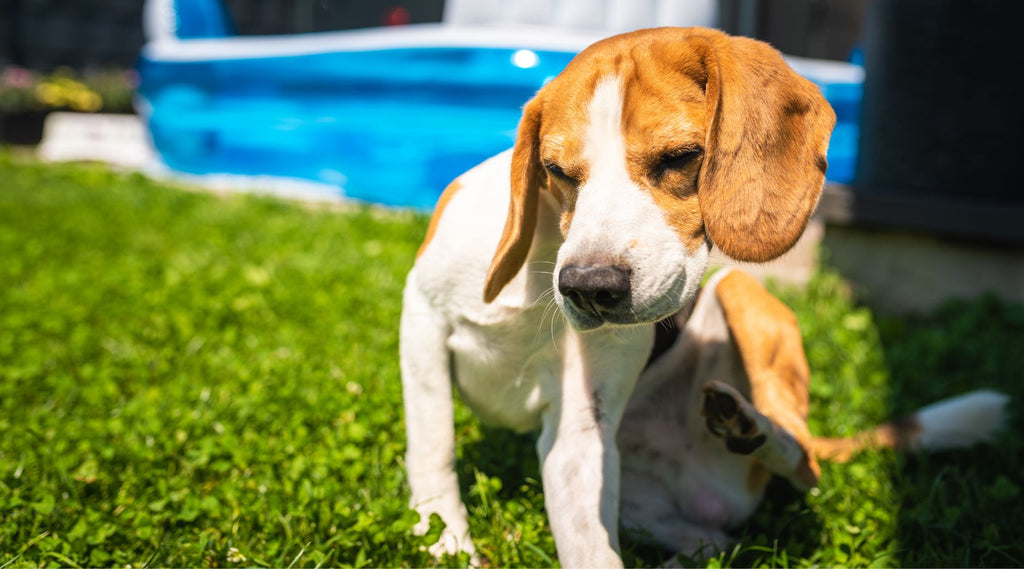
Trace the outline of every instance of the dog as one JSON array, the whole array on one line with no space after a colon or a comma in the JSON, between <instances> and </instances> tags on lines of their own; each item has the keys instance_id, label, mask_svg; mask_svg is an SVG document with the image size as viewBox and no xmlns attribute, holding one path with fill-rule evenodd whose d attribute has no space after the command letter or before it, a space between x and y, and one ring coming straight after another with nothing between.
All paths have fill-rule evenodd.
<instances>
[{"instance_id":1,"label":"dog","mask_svg":"<svg viewBox=\"0 0 1024 569\"><path fill-rule=\"evenodd\" d=\"M817 203L825 179L827 145L836 116L817 88L790 69L778 52L761 42L700 28L660 28L617 35L589 46L525 105L514 147L459 176L441 195L405 287L400 332L400 354L407 439L406 463L412 506L422 515L417 531L426 531L430 514L439 514L447 526L431 553L475 553L454 467L453 387L482 421L521 432L537 431L546 510L561 564L568 567L620 567L619 528L642 531L664 547L680 552L728 543L726 530L753 512L772 473L806 489L818 481L817 456L844 455L869 445L909 445L935 438L935 414L885 426L857 438L834 441L812 438L806 428L808 373L793 315L740 270L719 273L701 290L711 246L740 261L765 262L785 253L801 235ZM659 321L675 319L678 336L665 342L651 362ZM984 393L967 402L967 409L985 409L993 403ZM987 435L989 422L964 436L972 440Z\"/></svg>"}]
</instances>

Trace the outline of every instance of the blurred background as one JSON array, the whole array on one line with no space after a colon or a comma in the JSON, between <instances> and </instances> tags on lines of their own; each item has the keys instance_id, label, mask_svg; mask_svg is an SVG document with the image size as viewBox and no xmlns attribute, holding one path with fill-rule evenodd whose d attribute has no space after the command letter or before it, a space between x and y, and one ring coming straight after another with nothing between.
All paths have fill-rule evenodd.
<instances>
[{"instance_id":1,"label":"blurred background","mask_svg":"<svg viewBox=\"0 0 1024 569\"><path fill-rule=\"evenodd\" d=\"M136 0L0 0L0 64L11 64L39 71L49 71L61 66L70 66L77 69L116 66L131 68L145 40L142 27L143 2ZM787 54L846 60L861 36L862 23L868 0L771 0L767 1L723 0L719 4L720 16L719 27L730 32L765 39ZM401 2L385 0L224 0L238 34L244 35L316 32L412 23L441 22L444 11L444 0L413 0Z\"/></svg>"},{"instance_id":2,"label":"blurred background","mask_svg":"<svg viewBox=\"0 0 1024 569\"><path fill-rule=\"evenodd\" d=\"M950 296L974 296L990 290L1009 300L1024 301L1024 202L1016 169L1024 141L1024 88L1011 77L1024 63L1014 26L1024 19L1024 3L1016 1L963 2L923 0L692 0L513 2L440 0L382 1L327 0L0 0L0 137L9 144L42 145L48 158L80 157L83 147L101 159L102 145L43 142L43 121L54 111L142 114L138 135L131 124L109 122L96 133L78 123L53 120L52 137L143 137L147 147L106 152L117 160L160 165L176 173L280 176L324 185L328 194L428 210L449 179L511 143L520 105L588 42L614 32L653 25L707 25L769 42L787 55L797 71L818 83L840 117L829 152L829 177L818 216L806 242L767 274L793 283L807 279L821 243L829 262L851 277L868 303L893 311L924 309ZM381 168L397 159L406 167L382 177ZM375 34L400 28L411 33Z\"/></svg>"}]
</instances>

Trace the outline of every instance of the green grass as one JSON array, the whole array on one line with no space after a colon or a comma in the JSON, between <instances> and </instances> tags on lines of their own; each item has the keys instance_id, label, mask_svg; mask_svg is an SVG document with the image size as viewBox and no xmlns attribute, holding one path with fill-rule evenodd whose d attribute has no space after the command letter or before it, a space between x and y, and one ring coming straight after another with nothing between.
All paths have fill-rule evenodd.
<instances>
[{"instance_id":1,"label":"green grass","mask_svg":"<svg viewBox=\"0 0 1024 569\"><path fill-rule=\"evenodd\" d=\"M369 209L334 213L253 197L221 197L189 192L93 166L55 166L15 160L0 151L0 566L416 566L437 564L422 550L432 536L414 537L403 466L404 439L397 354L401 286L427 222L424 217ZM821 489L803 497L777 484L763 509L739 532L743 544L711 561L712 565L1024 566L1020 414L1015 412L1010 427L994 447L926 456L867 452L848 465L825 465ZM851 302L840 278L824 271L805 292L782 293L799 315L814 376L812 429L821 434L847 434L883 418L971 388L992 386L1024 398L1024 309L991 300L954 304L920 320L883 320ZM554 546L548 531L532 438L485 430L460 406L457 411L461 479L478 547L496 567L554 565ZM649 566L661 561L661 553L627 543L626 563Z\"/></svg>"}]
</instances>

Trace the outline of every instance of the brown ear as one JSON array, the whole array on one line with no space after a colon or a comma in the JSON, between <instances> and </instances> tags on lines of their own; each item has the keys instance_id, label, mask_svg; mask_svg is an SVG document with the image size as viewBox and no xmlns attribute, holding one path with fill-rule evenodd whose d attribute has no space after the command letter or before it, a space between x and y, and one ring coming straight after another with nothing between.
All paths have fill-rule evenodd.
<instances>
[{"instance_id":1,"label":"brown ear","mask_svg":"<svg viewBox=\"0 0 1024 569\"><path fill-rule=\"evenodd\" d=\"M775 258L787 251L802 234L820 196L827 164L826 155L830 135L835 122L835 114L816 86L794 72L774 49L760 41L717 34L708 38L711 48L706 58L707 72L706 90L708 127L705 155L699 182L699 202L709 237L726 255L741 261L764 262Z\"/></svg>"},{"instance_id":2,"label":"brown ear","mask_svg":"<svg viewBox=\"0 0 1024 569\"><path fill-rule=\"evenodd\" d=\"M539 190L544 178L539 156L539 134L542 102L537 96L525 106L513 151L511 167L511 191L508 213L503 232L486 277L483 297L485 302L491 302L522 268L529 252L536 224Z\"/></svg>"}]
</instances>

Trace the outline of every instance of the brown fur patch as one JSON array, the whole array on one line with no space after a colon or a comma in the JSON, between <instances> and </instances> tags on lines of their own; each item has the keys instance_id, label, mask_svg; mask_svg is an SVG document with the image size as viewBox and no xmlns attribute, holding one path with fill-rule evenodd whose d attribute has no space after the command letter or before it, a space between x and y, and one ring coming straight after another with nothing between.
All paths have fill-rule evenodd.
<instances>
[{"instance_id":1,"label":"brown fur patch","mask_svg":"<svg viewBox=\"0 0 1024 569\"><path fill-rule=\"evenodd\" d=\"M755 278L740 271L732 271L719 281L715 291L722 306L732 336L737 345L750 383L752 404L763 414L788 431L803 448L807 458L806 468L816 477L820 472L811 449L811 437L806 421L809 408L809 386L810 374L796 317L789 308L765 290Z\"/></svg>"},{"instance_id":2,"label":"brown fur patch","mask_svg":"<svg viewBox=\"0 0 1024 569\"><path fill-rule=\"evenodd\" d=\"M864 450L886 448L905 450L911 447L920 435L922 431L922 427L915 415L890 421L867 431L861 432L849 437L839 438L815 437L811 442L811 447L816 456L823 459L842 463L848 461L857 453Z\"/></svg>"},{"instance_id":3,"label":"brown fur patch","mask_svg":"<svg viewBox=\"0 0 1024 569\"><path fill-rule=\"evenodd\" d=\"M905 449L912 445L915 440L919 437L923 429L917 417L911 416L887 422L873 430L872 443L874 447L884 448Z\"/></svg>"},{"instance_id":4,"label":"brown fur patch","mask_svg":"<svg viewBox=\"0 0 1024 569\"><path fill-rule=\"evenodd\" d=\"M755 459L751 459L749 464L747 476L747 489L749 493L756 494L762 492L767 485L771 478L772 474L768 468Z\"/></svg>"},{"instance_id":5,"label":"brown fur patch","mask_svg":"<svg viewBox=\"0 0 1024 569\"><path fill-rule=\"evenodd\" d=\"M697 181L705 138L705 114L704 77L697 54L687 41L675 35L658 37L651 41L639 43L630 50L633 64L619 71L623 87L624 104L622 122L627 152L627 166L632 180L651 194L659 208L664 212L666 223L673 229L691 254L702 246L706 239L698 195ZM663 166L666 158L687 149L698 151L693 160L667 168Z\"/></svg>"},{"instance_id":6,"label":"brown fur patch","mask_svg":"<svg viewBox=\"0 0 1024 569\"><path fill-rule=\"evenodd\" d=\"M734 38L720 34L706 34L708 125L707 154L700 180L702 211L710 238L724 253L738 260L762 262L778 257L790 248L802 233L817 203L824 181L822 165L836 116L817 87L791 70L779 53L766 44L745 38Z\"/></svg>"},{"instance_id":7,"label":"brown fur patch","mask_svg":"<svg viewBox=\"0 0 1024 569\"><path fill-rule=\"evenodd\" d=\"M454 196L462 187L461 183L457 178L445 188L440 196L428 225L427 231L426 235L417 252L416 256L417 260L423 253L433 238L441 218L447 205Z\"/></svg>"}]
</instances>

